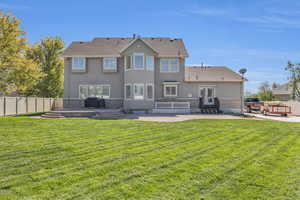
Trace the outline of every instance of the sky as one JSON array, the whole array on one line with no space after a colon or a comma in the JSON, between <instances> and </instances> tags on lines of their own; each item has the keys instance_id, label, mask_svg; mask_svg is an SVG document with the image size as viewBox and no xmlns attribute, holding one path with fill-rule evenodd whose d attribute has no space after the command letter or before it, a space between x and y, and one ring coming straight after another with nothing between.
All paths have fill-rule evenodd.
<instances>
[{"instance_id":1,"label":"sky","mask_svg":"<svg viewBox=\"0 0 300 200\"><path fill-rule=\"evenodd\" d=\"M294 0L171 0L60 0L53 0L49 1L39 0L0 0L0 9L12 14L22 21L21 27L25 32L30 44L38 42L44 37L57 36L61 37L67 46L73 41L88 41L95 37L131 37L134 33L146 37L160 37L183 38L190 57L186 58L186 65L198 65L202 64L214 66L226 66L236 71L244 67L248 70L246 74L247 79L246 90L255 93L260 84L264 81L282 83L288 82L288 73L284 71L288 59L295 63L300 62L300 0Z\"/></svg>"}]
</instances>

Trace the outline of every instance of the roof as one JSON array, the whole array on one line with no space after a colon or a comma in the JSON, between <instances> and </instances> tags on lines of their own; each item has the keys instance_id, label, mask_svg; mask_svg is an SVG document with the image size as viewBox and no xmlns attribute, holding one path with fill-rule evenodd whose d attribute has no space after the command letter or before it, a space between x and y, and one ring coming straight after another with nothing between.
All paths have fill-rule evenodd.
<instances>
[{"instance_id":1,"label":"roof","mask_svg":"<svg viewBox=\"0 0 300 200\"><path fill-rule=\"evenodd\" d=\"M222 66L213 66L215 67L209 66L187 66L185 69L185 81L190 82L238 82L247 81L242 76L226 67Z\"/></svg>"},{"instance_id":2,"label":"roof","mask_svg":"<svg viewBox=\"0 0 300 200\"><path fill-rule=\"evenodd\" d=\"M137 40L141 40L142 41L156 52L157 52L159 57L187 57L188 55L187 51L185 47L182 39L160 38L148 38L146 37L142 38L138 37L134 38L95 38L89 42L72 42L65 50L62 56L65 57L79 56L88 57L106 57L110 56L113 57L117 57L121 56L121 53Z\"/></svg>"},{"instance_id":3,"label":"roof","mask_svg":"<svg viewBox=\"0 0 300 200\"><path fill-rule=\"evenodd\" d=\"M292 84L288 83L284 83L286 84L279 85L275 88L272 89L272 93L275 95L291 95L292 93ZM299 89L300 86L300 83L297 83Z\"/></svg>"}]
</instances>

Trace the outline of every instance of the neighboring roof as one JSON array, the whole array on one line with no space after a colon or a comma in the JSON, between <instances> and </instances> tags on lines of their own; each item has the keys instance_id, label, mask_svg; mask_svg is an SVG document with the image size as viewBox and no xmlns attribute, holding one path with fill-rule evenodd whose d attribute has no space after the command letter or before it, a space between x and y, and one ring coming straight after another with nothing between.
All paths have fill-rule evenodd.
<instances>
[{"instance_id":1,"label":"neighboring roof","mask_svg":"<svg viewBox=\"0 0 300 200\"><path fill-rule=\"evenodd\" d=\"M286 84L279 85L275 88L272 89L272 93L275 95L291 95L292 93L292 85L290 83L286 83ZM298 88L300 88L300 83L298 83Z\"/></svg>"},{"instance_id":2,"label":"neighboring roof","mask_svg":"<svg viewBox=\"0 0 300 200\"><path fill-rule=\"evenodd\" d=\"M135 41L140 39L148 46L158 53L158 57L173 57L177 56L185 57L189 56L185 47L182 39L160 38L142 38L136 37L138 38L95 38L89 42L72 42L69 47L65 49L64 53L61 55L64 57L80 56L89 57L105 57L110 56L119 57L122 51L124 51L128 47Z\"/></svg>"},{"instance_id":3,"label":"neighboring roof","mask_svg":"<svg viewBox=\"0 0 300 200\"><path fill-rule=\"evenodd\" d=\"M226 67L220 66L202 66L186 66L185 69L185 81L190 82L238 82L247 81L242 76Z\"/></svg>"},{"instance_id":4,"label":"neighboring roof","mask_svg":"<svg viewBox=\"0 0 300 200\"><path fill-rule=\"evenodd\" d=\"M280 89L273 89L272 91L273 95L290 95L291 93L291 91Z\"/></svg>"}]
</instances>

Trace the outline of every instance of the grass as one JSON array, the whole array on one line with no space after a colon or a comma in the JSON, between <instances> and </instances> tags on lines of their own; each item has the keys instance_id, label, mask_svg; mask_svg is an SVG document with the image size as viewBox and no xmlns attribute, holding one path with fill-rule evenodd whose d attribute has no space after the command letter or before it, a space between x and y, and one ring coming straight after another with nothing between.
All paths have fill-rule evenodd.
<instances>
[{"instance_id":1,"label":"grass","mask_svg":"<svg viewBox=\"0 0 300 200\"><path fill-rule=\"evenodd\" d=\"M2 117L0 123L0 199L176 199L300 199L300 124L269 121L241 120L196 120L172 123L163 123L122 120L62 119L34 119L26 117Z\"/></svg>"}]
</instances>

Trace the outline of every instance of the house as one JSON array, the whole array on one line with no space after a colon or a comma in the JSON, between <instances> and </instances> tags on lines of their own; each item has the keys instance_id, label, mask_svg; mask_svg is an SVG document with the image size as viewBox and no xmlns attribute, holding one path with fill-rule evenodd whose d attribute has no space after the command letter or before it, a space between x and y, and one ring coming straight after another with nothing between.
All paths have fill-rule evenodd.
<instances>
[{"instance_id":1,"label":"house","mask_svg":"<svg viewBox=\"0 0 300 200\"><path fill-rule=\"evenodd\" d=\"M64 88L64 97L74 99L84 99L91 96L102 97L106 99L106 104L108 108L122 108L125 110L137 110L160 111L161 108L171 112L181 108L185 108L193 112L199 110L199 97L203 98L203 104L208 105L215 103L215 96L219 100L221 110L225 112L235 112L240 113L243 108L243 87L244 79L238 74L225 67L193 66L185 66L185 59L189 56L182 39L137 37L128 38L96 38L88 42L73 42L65 50L63 54L65 66L64 75L65 79Z\"/></svg>"},{"instance_id":2,"label":"house","mask_svg":"<svg viewBox=\"0 0 300 200\"><path fill-rule=\"evenodd\" d=\"M291 100L292 98L293 89L292 88L292 84L290 83L285 83L287 84L277 85L276 88L272 88L272 92L274 97L275 97L276 100L285 101ZM299 84L298 82L297 87L300 88L300 83ZM295 97L297 98L298 101L299 99L299 97Z\"/></svg>"}]
</instances>

